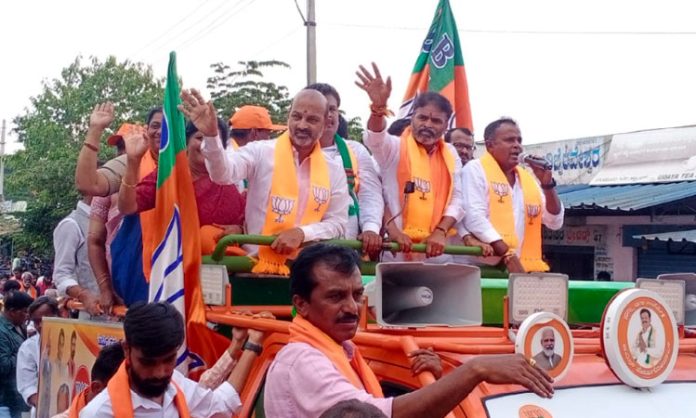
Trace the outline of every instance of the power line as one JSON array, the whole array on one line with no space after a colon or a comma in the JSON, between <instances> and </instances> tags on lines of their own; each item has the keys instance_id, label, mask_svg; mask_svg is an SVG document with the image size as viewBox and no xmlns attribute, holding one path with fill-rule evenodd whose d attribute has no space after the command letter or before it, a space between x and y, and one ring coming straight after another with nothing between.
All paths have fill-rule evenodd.
<instances>
[{"instance_id":1,"label":"power line","mask_svg":"<svg viewBox=\"0 0 696 418\"><path fill-rule=\"evenodd\" d=\"M241 5L243 0L237 3L237 7L229 10L212 21L204 28L199 31L187 40L180 43L176 48L182 49L191 44L199 40L219 27L227 23L230 18L240 13L257 0L248 0L246 4Z\"/></svg>"},{"instance_id":2,"label":"power line","mask_svg":"<svg viewBox=\"0 0 696 418\"><path fill-rule=\"evenodd\" d=\"M696 31L551 31L529 30L512 30L478 29L459 29L458 32L469 33L502 34L521 34L544 35L658 35L679 36L683 35L688 36L696 35ZM389 30L428 31L427 27L388 26L375 25L328 22L322 24L326 26L370 29Z\"/></svg>"},{"instance_id":3,"label":"power line","mask_svg":"<svg viewBox=\"0 0 696 418\"><path fill-rule=\"evenodd\" d=\"M204 5L210 2L210 0L206 0L203 4L199 5L181 19L166 29L151 41L130 56L133 57L140 55L149 49L152 51L158 50L167 43L182 36L216 13L220 13L220 6L230 3L226 0L223 0L215 5L212 9L182 30L179 26L185 21L193 18L199 10L202 10ZM238 4L243 0L238 0L237 3ZM236 7L236 4L232 6L232 8ZM155 47L156 44L160 44L159 45Z\"/></svg>"}]
</instances>

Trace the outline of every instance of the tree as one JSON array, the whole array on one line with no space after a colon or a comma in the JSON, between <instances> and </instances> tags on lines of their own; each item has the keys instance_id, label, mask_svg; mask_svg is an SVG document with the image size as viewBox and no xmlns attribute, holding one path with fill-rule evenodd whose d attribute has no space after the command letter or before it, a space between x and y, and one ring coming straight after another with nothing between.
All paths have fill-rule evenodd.
<instances>
[{"instance_id":1,"label":"tree","mask_svg":"<svg viewBox=\"0 0 696 418\"><path fill-rule=\"evenodd\" d=\"M115 57L109 57L103 62L91 56L85 64L79 55L70 65L62 70L59 78L42 82L42 93L30 99L32 106L14 119L19 142L23 142L25 149L8 158L7 165L12 174L7 178L6 194L14 199L26 199L28 203L27 212L21 216L23 230L14 236L16 249L33 249L38 252L48 254L52 253L52 232L58 221L73 209L78 199L78 195L74 186L74 174L76 159L85 136L91 111L96 104L109 100L115 104L117 115L110 132L117 129L123 121L142 122L149 109L162 103L163 80L154 78L150 67L128 61L118 62ZM106 160L114 156L114 150L107 146L102 146L99 159Z\"/></svg>"},{"instance_id":2,"label":"tree","mask_svg":"<svg viewBox=\"0 0 696 418\"><path fill-rule=\"evenodd\" d=\"M240 61L236 63L243 68L234 71L230 66L222 63L217 63L210 65L215 74L207 79L207 87L210 91L212 100L221 118L226 121L239 107L246 105L254 105L267 107L274 123L285 124L291 101L287 87L263 80L263 69L290 68L287 63L274 60L270 61Z\"/></svg>"}]
</instances>

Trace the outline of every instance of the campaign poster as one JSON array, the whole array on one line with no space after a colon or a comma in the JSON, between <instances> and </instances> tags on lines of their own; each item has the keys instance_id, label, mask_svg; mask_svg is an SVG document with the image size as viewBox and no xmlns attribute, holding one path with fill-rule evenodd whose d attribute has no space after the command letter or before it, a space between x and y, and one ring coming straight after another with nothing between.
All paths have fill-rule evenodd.
<instances>
[{"instance_id":1,"label":"campaign poster","mask_svg":"<svg viewBox=\"0 0 696 418\"><path fill-rule=\"evenodd\" d=\"M68 409L72 399L90 384L90 375L91 369L101 348L106 345L120 341L124 338L122 324L113 322L104 322L55 318L44 318L42 324L41 347L39 375L39 396L37 412L37 418L49 418Z\"/></svg>"}]
</instances>

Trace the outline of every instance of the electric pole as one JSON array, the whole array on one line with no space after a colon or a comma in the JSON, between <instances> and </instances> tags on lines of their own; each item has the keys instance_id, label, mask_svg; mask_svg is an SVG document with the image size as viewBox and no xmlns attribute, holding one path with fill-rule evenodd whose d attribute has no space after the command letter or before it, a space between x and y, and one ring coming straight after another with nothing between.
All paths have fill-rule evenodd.
<instances>
[{"instance_id":1,"label":"electric pole","mask_svg":"<svg viewBox=\"0 0 696 418\"><path fill-rule=\"evenodd\" d=\"M316 32L315 9L315 0L307 0L307 17L305 21L305 25L307 28L307 83L309 84L316 83L317 76L316 69Z\"/></svg>"},{"instance_id":2,"label":"electric pole","mask_svg":"<svg viewBox=\"0 0 696 418\"><path fill-rule=\"evenodd\" d=\"M4 202L4 168L5 146L6 122L3 118L1 127L0 138L0 203Z\"/></svg>"}]
</instances>

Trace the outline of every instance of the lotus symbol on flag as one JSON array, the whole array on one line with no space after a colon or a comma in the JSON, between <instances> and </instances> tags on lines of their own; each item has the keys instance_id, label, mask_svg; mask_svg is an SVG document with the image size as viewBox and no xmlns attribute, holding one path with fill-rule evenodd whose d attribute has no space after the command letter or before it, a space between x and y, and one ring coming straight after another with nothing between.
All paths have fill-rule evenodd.
<instances>
[{"instance_id":1,"label":"lotus symbol on flag","mask_svg":"<svg viewBox=\"0 0 696 418\"><path fill-rule=\"evenodd\" d=\"M314 201L319 205L313 210L318 212L323 204L328 203L329 194L329 190L323 187L313 186L312 189Z\"/></svg>"},{"instance_id":2,"label":"lotus symbol on flag","mask_svg":"<svg viewBox=\"0 0 696 418\"><path fill-rule=\"evenodd\" d=\"M415 177L414 176L414 181L416 189L417 190L422 193L421 194L420 199L423 200L427 200L425 194L430 192L431 188L430 181L423 179Z\"/></svg>"},{"instance_id":3,"label":"lotus symbol on flag","mask_svg":"<svg viewBox=\"0 0 696 418\"><path fill-rule=\"evenodd\" d=\"M526 205L527 211L527 215L529 218L529 225L532 225L534 221L539 215L541 211L541 209L540 205L533 205L529 204L531 205Z\"/></svg>"},{"instance_id":4,"label":"lotus symbol on flag","mask_svg":"<svg viewBox=\"0 0 696 418\"><path fill-rule=\"evenodd\" d=\"M275 212L278 216L274 221L278 223L283 223L283 216L290 214L292 212L294 205L294 200L292 199L283 198L278 196L271 196L272 210L274 214Z\"/></svg>"},{"instance_id":5,"label":"lotus symbol on flag","mask_svg":"<svg viewBox=\"0 0 696 418\"><path fill-rule=\"evenodd\" d=\"M503 198L509 194L509 187L507 184L495 182L492 182L492 185L494 193L499 196L499 202L503 204Z\"/></svg>"}]
</instances>

